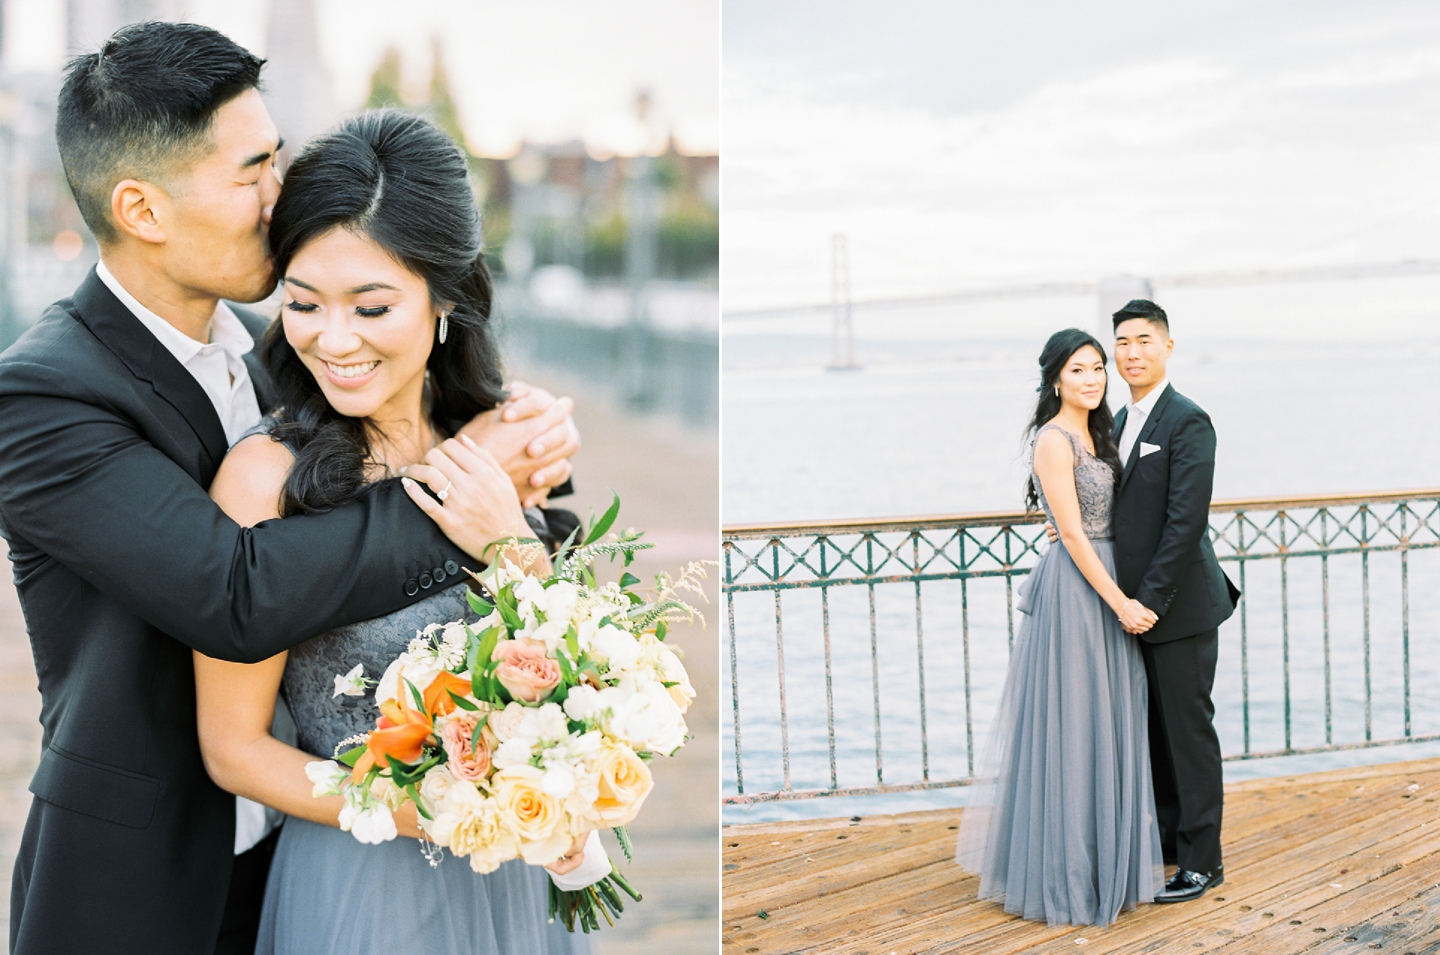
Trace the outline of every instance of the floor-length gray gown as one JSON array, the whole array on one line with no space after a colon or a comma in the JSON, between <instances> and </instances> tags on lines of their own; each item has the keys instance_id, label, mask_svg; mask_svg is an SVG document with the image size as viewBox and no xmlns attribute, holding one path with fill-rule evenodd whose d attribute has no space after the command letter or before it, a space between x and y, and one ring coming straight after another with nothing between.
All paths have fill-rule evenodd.
<instances>
[{"instance_id":1,"label":"floor-length gray gown","mask_svg":"<svg viewBox=\"0 0 1440 955\"><path fill-rule=\"evenodd\" d=\"M1123 631L1115 615L1081 573L1063 545L1055 543L1040 558L1020 590L1022 618L988 745L960 824L956 861L980 876L979 899L1003 902L1006 912L1054 924L1110 924L1121 911L1152 900L1164 880L1148 749L1146 674L1137 639ZM1111 525L1115 481L1110 467L1087 451L1077 436L1049 423L1067 436L1074 450L1076 487L1085 533L1108 572L1115 574ZM1053 524L1053 516L1041 490L1040 503Z\"/></svg>"},{"instance_id":2,"label":"floor-length gray gown","mask_svg":"<svg viewBox=\"0 0 1440 955\"><path fill-rule=\"evenodd\" d=\"M419 952L452 955L560 955L591 952L589 937L547 922L549 876L544 869L513 860L487 876L474 873L466 860L449 855L432 870L417 840L401 837L378 846L361 844L348 832L290 817L283 826L267 884L257 955L306 955ZM363 662L366 675L376 679L426 624L470 618L463 585L449 588L394 614L327 632L290 651L282 686L297 727L300 748L320 758L330 758L337 742L373 728L376 714L373 697L334 696L334 677Z\"/></svg>"}]
</instances>

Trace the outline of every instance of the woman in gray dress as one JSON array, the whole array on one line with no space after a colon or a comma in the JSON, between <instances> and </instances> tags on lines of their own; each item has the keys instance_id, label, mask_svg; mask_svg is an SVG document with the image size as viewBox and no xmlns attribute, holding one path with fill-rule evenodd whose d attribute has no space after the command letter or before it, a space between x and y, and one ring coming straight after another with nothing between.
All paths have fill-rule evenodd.
<instances>
[{"instance_id":1,"label":"woman in gray dress","mask_svg":"<svg viewBox=\"0 0 1440 955\"><path fill-rule=\"evenodd\" d=\"M1041 354L1042 385L1030 432L1035 440L1026 504L1041 510L1058 531L1061 544L1045 551L1020 590L1022 619L987 749L960 827L956 861L980 876L979 899L1002 901L1007 912L1051 924L1110 924L1121 911L1152 900L1164 879L1148 752L1146 673L1135 635L1152 627L1157 617L1121 591L1114 579L1112 510L1120 468L1106 395L1105 353L1097 340L1082 330L1068 329L1052 335Z\"/></svg>"},{"instance_id":2,"label":"woman in gray dress","mask_svg":"<svg viewBox=\"0 0 1440 955\"><path fill-rule=\"evenodd\" d=\"M229 452L210 490L226 514L245 525L334 506L400 474L412 497L466 553L479 553L487 543L529 533L517 490L496 461L472 442L446 437L460 423L505 401L496 346L488 326L492 285L481 254L480 223L464 157L440 129L417 117L384 110L355 118L309 145L293 162L274 211L269 235L285 293L281 319L268 331L262 350L278 396L277 411ZM343 695L335 679L358 663L375 678L426 624L466 617L464 574L450 563L416 569L417 585L435 593L404 611L323 634L289 652L252 666L195 658L200 739L208 771L221 787L287 813L266 889L258 953L440 952L485 955L543 955L589 951L588 939L548 921L548 873L515 860L484 876L452 857L433 869L422 848L413 804L394 814L400 838L371 847L339 828L340 796L313 798L305 764L330 757L337 743L374 727L374 700ZM298 749L273 737L271 719L281 686L297 727ZM568 872L583 857L579 842L550 868ZM439 502L426 495L417 481L437 492Z\"/></svg>"}]
</instances>

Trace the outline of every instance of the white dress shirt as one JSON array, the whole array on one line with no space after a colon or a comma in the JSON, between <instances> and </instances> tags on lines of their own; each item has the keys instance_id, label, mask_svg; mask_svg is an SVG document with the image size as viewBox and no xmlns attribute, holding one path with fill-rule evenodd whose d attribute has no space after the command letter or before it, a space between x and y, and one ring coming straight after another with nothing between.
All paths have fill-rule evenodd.
<instances>
[{"instance_id":1,"label":"white dress shirt","mask_svg":"<svg viewBox=\"0 0 1440 955\"><path fill-rule=\"evenodd\" d=\"M259 423L261 414L253 385L242 357L254 347L254 340L241 321L224 302L218 303L211 324L210 343L203 343L189 337L142 304L121 285L102 260L97 266L97 276L194 378L209 398L224 429L228 444L233 445L243 433ZM284 814L242 797L237 797L235 855L254 846L280 824Z\"/></svg>"},{"instance_id":2,"label":"white dress shirt","mask_svg":"<svg viewBox=\"0 0 1440 955\"><path fill-rule=\"evenodd\" d=\"M1120 460L1123 467L1128 461L1135 444L1145 424L1162 394L1169 385L1166 377L1143 398L1127 405L1127 414L1119 445Z\"/></svg>"}]
</instances>

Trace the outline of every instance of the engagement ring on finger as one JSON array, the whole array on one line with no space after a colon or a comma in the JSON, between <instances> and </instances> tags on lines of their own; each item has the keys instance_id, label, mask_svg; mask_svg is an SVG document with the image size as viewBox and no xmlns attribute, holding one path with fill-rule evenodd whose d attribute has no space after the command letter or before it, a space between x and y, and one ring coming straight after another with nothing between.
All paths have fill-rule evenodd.
<instances>
[{"instance_id":1,"label":"engagement ring on finger","mask_svg":"<svg viewBox=\"0 0 1440 955\"><path fill-rule=\"evenodd\" d=\"M444 502L447 498L453 485L453 481L447 483L446 487L438 492L436 495L439 501Z\"/></svg>"}]
</instances>

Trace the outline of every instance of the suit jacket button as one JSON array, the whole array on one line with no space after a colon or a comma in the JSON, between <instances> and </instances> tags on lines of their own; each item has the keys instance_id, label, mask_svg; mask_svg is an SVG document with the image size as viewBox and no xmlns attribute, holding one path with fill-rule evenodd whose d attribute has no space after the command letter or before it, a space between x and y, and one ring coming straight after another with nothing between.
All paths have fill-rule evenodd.
<instances>
[{"instance_id":1,"label":"suit jacket button","mask_svg":"<svg viewBox=\"0 0 1440 955\"><path fill-rule=\"evenodd\" d=\"M413 596L419 592L419 584L415 578L410 578L404 582L404 591L407 596Z\"/></svg>"},{"instance_id":2,"label":"suit jacket button","mask_svg":"<svg viewBox=\"0 0 1440 955\"><path fill-rule=\"evenodd\" d=\"M458 564L453 560L447 560L444 564L444 569L447 575L456 575L459 571Z\"/></svg>"},{"instance_id":3,"label":"suit jacket button","mask_svg":"<svg viewBox=\"0 0 1440 955\"><path fill-rule=\"evenodd\" d=\"M446 580L448 575L443 567L437 566L431 572L433 579L436 584L442 583Z\"/></svg>"},{"instance_id":4,"label":"suit jacket button","mask_svg":"<svg viewBox=\"0 0 1440 955\"><path fill-rule=\"evenodd\" d=\"M433 584L433 580L431 574L427 571L420 574L418 579L420 587L424 589L429 589Z\"/></svg>"}]
</instances>

